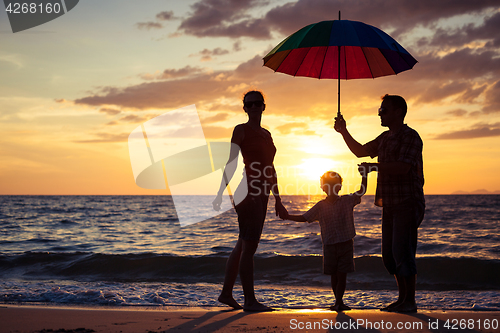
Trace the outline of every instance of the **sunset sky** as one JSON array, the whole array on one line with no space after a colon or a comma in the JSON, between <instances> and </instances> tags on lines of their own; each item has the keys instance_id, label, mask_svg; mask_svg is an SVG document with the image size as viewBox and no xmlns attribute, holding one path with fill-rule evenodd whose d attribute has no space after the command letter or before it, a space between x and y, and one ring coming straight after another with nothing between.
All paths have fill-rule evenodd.
<instances>
[{"instance_id":1,"label":"sunset sky","mask_svg":"<svg viewBox=\"0 0 500 333\"><path fill-rule=\"evenodd\" d=\"M285 194L301 194L309 188L317 189L318 177L330 168L344 175L347 191L355 190L360 179L355 164L372 159L356 159L332 127L337 108L337 81L295 77L277 73L262 65L262 58L288 35L311 23L336 19L341 9L343 19L364 22L384 30L408 50L418 61L412 70L383 78L342 81L342 110L351 134L363 144L383 132L377 113L381 96L387 93L405 96L409 107L406 123L419 132L424 142L425 194L448 194L457 191L500 191L500 15L499 0L410 0L363 1L359 0L201 0L185 1L82 0L75 8L58 19L25 31L12 33L4 7L0 3L0 194L167 194L165 190L142 189L135 184L129 156L128 135L146 121L164 113L195 104L208 141L229 141L234 125L247 121L240 102L244 92L255 87L265 93L267 106L262 125L270 130L278 150L275 161L281 186L290 185ZM376 174L369 176L370 193L374 192ZM179 134L189 124L178 122ZM196 194L209 194L198 188Z\"/></svg>"}]
</instances>

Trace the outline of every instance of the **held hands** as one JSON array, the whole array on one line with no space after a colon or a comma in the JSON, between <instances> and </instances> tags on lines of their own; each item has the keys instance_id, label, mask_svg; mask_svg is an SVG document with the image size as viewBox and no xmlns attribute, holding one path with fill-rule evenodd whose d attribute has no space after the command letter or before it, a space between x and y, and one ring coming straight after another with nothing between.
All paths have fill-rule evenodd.
<instances>
[{"instance_id":1,"label":"held hands","mask_svg":"<svg viewBox=\"0 0 500 333\"><path fill-rule=\"evenodd\" d=\"M340 117L335 117L334 128L336 131L342 134L343 133L347 130L346 127L346 122L343 117L343 115L340 115Z\"/></svg>"},{"instance_id":2,"label":"held hands","mask_svg":"<svg viewBox=\"0 0 500 333\"><path fill-rule=\"evenodd\" d=\"M372 172L373 171L378 171L377 163L370 163L364 162L360 164L358 164L358 170L361 176L363 177L367 177L368 173Z\"/></svg>"},{"instance_id":3,"label":"held hands","mask_svg":"<svg viewBox=\"0 0 500 333\"><path fill-rule=\"evenodd\" d=\"M286 219L288 216L288 212L281 202L281 199L276 199L275 207L276 211L276 216L278 216L282 219Z\"/></svg>"}]
</instances>

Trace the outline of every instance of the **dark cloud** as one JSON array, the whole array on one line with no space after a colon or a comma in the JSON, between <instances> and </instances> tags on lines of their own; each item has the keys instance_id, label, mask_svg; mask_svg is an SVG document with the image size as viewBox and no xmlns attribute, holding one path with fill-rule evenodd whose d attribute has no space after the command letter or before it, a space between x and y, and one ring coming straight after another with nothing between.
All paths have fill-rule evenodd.
<instances>
[{"instance_id":1,"label":"dark cloud","mask_svg":"<svg viewBox=\"0 0 500 333\"><path fill-rule=\"evenodd\" d=\"M184 19L179 27L179 31L188 34L200 37L204 37L208 36L215 37L227 37L236 38L244 36L260 39L266 39L271 37L269 29L266 24L262 19L249 17L247 13L250 9L264 5L268 3L267 1L255 0L201 0L191 6L192 12L188 18Z\"/></svg>"},{"instance_id":2,"label":"dark cloud","mask_svg":"<svg viewBox=\"0 0 500 333\"><path fill-rule=\"evenodd\" d=\"M440 19L466 14L477 13L491 7L498 7L498 1L494 0L475 1L463 0L443 0L439 1L431 0L412 1L388 0L374 0L370 1L358 0L300 0L275 7L266 14L265 20L271 27L285 35L289 35L304 26L318 21L338 19L338 11L342 11L342 19L361 21L380 28L394 30L390 35L397 37L419 25L428 26Z\"/></svg>"},{"instance_id":3,"label":"dark cloud","mask_svg":"<svg viewBox=\"0 0 500 333\"><path fill-rule=\"evenodd\" d=\"M242 50L241 43L241 41L238 41L234 43L233 46L233 51L237 52Z\"/></svg>"},{"instance_id":4,"label":"dark cloud","mask_svg":"<svg viewBox=\"0 0 500 333\"><path fill-rule=\"evenodd\" d=\"M498 33L500 30L500 12L498 12L492 16L487 17L482 25L477 26L473 24L467 24L466 26L453 29L446 30L442 28L437 29L432 38L426 38L421 41L421 45L429 44L429 45L441 47L462 47L473 41L488 41L487 47L500 47L500 37Z\"/></svg>"},{"instance_id":5,"label":"dark cloud","mask_svg":"<svg viewBox=\"0 0 500 333\"><path fill-rule=\"evenodd\" d=\"M217 72L210 74L200 74L193 77L184 77L174 80L149 82L123 88L109 87L104 88L98 93L75 100L75 104L83 104L95 106L113 105L119 107L130 108L142 110L151 108L168 109L192 104L207 101L227 95L228 81L219 79L217 75L222 74Z\"/></svg>"},{"instance_id":6,"label":"dark cloud","mask_svg":"<svg viewBox=\"0 0 500 333\"><path fill-rule=\"evenodd\" d=\"M156 16L157 19L160 20L166 21L170 20L175 19L175 17L173 11L163 11L159 13Z\"/></svg>"},{"instance_id":7,"label":"dark cloud","mask_svg":"<svg viewBox=\"0 0 500 333\"><path fill-rule=\"evenodd\" d=\"M159 29L163 28L163 25L161 23L155 22L140 22L135 25L140 29L143 30Z\"/></svg>"},{"instance_id":8,"label":"dark cloud","mask_svg":"<svg viewBox=\"0 0 500 333\"><path fill-rule=\"evenodd\" d=\"M500 81L498 81L493 85L486 91L485 96L484 106L482 110L485 113L495 113L500 112Z\"/></svg>"},{"instance_id":9,"label":"dark cloud","mask_svg":"<svg viewBox=\"0 0 500 333\"><path fill-rule=\"evenodd\" d=\"M493 137L500 136L500 123L490 125L478 124L473 127L474 128L469 129L451 132L440 134L433 139L440 140L447 140L466 139L470 139L488 137Z\"/></svg>"},{"instance_id":10,"label":"dark cloud","mask_svg":"<svg viewBox=\"0 0 500 333\"><path fill-rule=\"evenodd\" d=\"M320 21L338 19L338 12L342 10L342 19L361 21L385 29L390 29L392 36L396 38L418 26L431 26L441 19L454 17L458 15L478 13L492 7L498 7L498 0L473 1L467 0L443 0L439 1L431 0L407 1L403 3L399 0L301 0L274 7L261 17L252 17L248 15L248 10L267 4L267 1L249 0L201 0L192 5L192 11L188 17L183 20L179 28L180 32L200 37L250 37L258 39L264 39L271 38L273 31L286 36L309 24ZM488 19L484 27L477 27L469 26L462 29L465 34L469 33L482 38L490 38L494 31L498 31L498 14ZM448 32L443 30L439 37L446 38ZM496 44L498 37L494 36ZM425 41L430 44L435 41Z\"/></svg>"},{"instance_id":11,"label":"dark cloud","mask_svg":"<svg viewBox=\"0 0 500 333\"><path fill-rule=\"evenodd\" d=\"M480 97L486 97L488 105L483 111L494 112L498 109L499 103L496 99L495 93L491 93L493 84L496 82L491 79L500 76L500 56L495 52L489 50L485 51L466 48L449 53L441 57L436 53L429 54L418 57L419 63L415 65L414 70L402 75L408 79L407 84L415 86L412 94L416 100L416 103L430 103L443 100L453 96L455 102L470 104L477 102Z\"/></svg>"}]
</instances>

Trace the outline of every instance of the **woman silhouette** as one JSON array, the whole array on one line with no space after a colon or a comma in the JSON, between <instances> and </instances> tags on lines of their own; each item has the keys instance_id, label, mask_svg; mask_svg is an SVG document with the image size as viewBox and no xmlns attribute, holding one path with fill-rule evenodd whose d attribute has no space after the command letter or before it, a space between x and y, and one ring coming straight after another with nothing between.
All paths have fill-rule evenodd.
<instances>
[{"instance_id":1,"label":"woman silhouette","mask_svg":"<svg viewBox=\"0 0 500 333\"><path fill-rule=\"evenodd\" d=\"M231 179L236 169L236 163L239 151L241 151L245 168L245 178L248 194L241 194L242 185L235 191L235 209L238 215L239 231L239 238L227 261L223 288L219 297L219 301L236 309L242 308L233 297L232 292L239 271L244 295L243 310L256 312L265 311L272 311L273 309L258 302L255 296L253 275L254 269L253 259L259 243L267 210L269 195L271 190L276 200L276 215L285 216L286 210L282 204L278 189L276 173L273 162L276 151L270 132L261 127L261 118L265 107L263 94L259 91L249 91L243 97L243 110L248 114L248 122L235 127L232 135L230 157L224 170L222 182L216 198L213 202L214 209L219 210L224 190Z\"/></svg>"}]
</instances>

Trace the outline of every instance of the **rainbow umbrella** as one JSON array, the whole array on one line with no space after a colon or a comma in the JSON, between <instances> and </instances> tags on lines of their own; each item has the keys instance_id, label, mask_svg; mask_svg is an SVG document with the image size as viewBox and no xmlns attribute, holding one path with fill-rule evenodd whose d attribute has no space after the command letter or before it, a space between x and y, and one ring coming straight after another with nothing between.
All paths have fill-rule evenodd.
<instances>
[{"instance_id":1,"label":"rainbow umbrella","mask_svg":"<svg viewBox=\"0 0 500 333\"><path fill-rule=\"evenodd\" d=\"M264 65L275 71L295 76L302 76L323 79L338 79L338 115L340 118L340 79L350 79L373 78L396 74L411 69L418 62L402 46L386 33L375 27L358 21L340 20L340 12L338 20L323 21L309 25L299 30L285 39L264 57Z\"/></svg>"}]
</instances>

